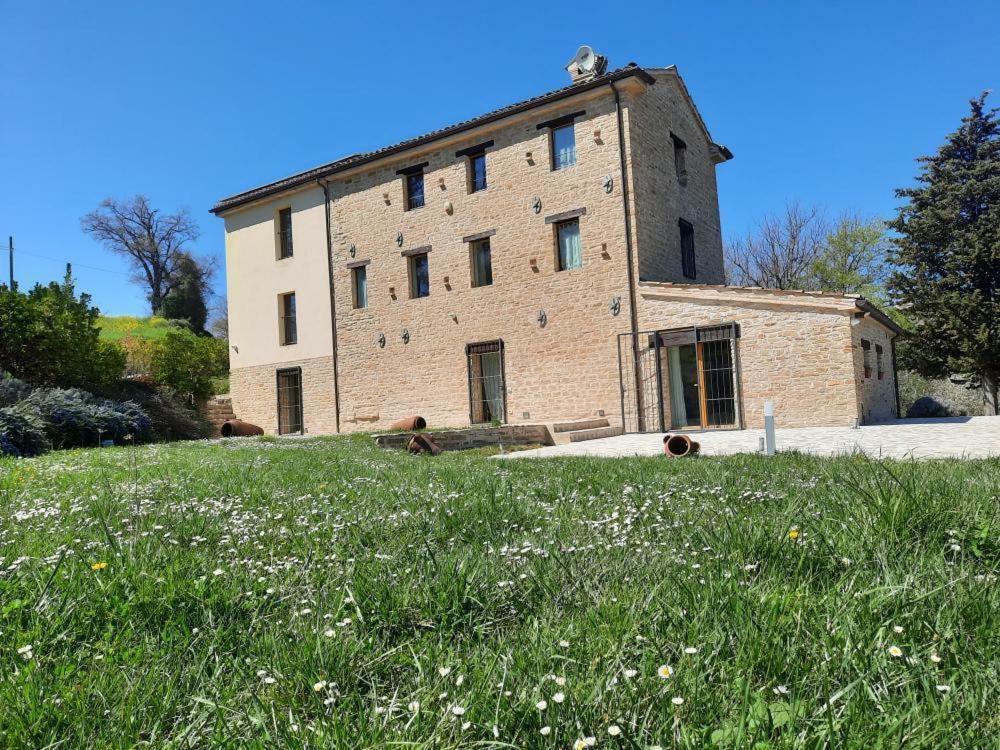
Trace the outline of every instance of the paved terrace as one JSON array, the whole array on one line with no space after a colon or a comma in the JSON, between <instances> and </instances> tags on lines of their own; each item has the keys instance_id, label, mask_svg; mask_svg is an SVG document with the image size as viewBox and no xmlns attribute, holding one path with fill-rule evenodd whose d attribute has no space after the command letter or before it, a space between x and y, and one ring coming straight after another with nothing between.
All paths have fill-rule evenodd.
<instances>
[{"instance_id":1,"label":"paved terrace","mask_svg":"<svg viewBox=\"0 0 1000 750\"><path fill-rule=\"evenodd\" d=\"M859 451L873 457L896 458L982 458L1000 455L1000 417L983 416L934 419L906 419L854 428L830 427L776 429L777 451L796 451L825 456L847 454ZM507 458L571 456L623 457L641 455L657 455L662 453L662 433L634 434L547 447L508 454ZM758 451L763 428L735 431L690 433L691 437L701 443L701 453L707 455L724 455Z\"/></svg>"}]
</instances>

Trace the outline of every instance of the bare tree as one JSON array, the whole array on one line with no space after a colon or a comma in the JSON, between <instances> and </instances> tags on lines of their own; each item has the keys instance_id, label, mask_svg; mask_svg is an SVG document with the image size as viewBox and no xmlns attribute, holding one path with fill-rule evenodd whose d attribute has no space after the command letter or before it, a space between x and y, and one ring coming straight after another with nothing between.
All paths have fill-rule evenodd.
<instances>
[{"instance_id":1,"label":"bare tree","mask_svg":"<svg viewBox=\"0 0 1000 750\"><path fill-rule=\"evenodd\" d=\"M148 289L147 297L154 315L160 310L164 299L176 285L178 264L188 255L186 245L198 239L199 229L185 209L166 216L152 207L147 197L139 195L125 202L109 198L103 201L98 208L81 219L82 229L100 242L108 249L129 259L132 266L134 282Z\"/></svg>"},{"instance_id":2,"label":"bare tree","mask_svg":"<svg viewBox=\"0 0 1000 750\"><path fill-rule=\"evenodd\" d=\"M827 223L818 207L802 208L798 203L789 203L782 215L766 215L755 230L743 238L730 241L726 249L726 260L728 283L740 286L753 286L776 289L794 289L808 286L813 264L821 253L829 232Z\"/></svg>"}]
</instances>

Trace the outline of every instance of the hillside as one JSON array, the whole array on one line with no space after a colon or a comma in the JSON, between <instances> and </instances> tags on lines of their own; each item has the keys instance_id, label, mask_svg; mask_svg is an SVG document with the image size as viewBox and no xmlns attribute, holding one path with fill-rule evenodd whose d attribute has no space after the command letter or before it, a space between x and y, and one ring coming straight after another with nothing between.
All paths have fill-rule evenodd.
<instances>
[{"instance_id":1,"label":"hillside","mask_svg":"<svg viewBox=\"0 0 1000 750\"><path fill-rule=\"evenodd\" d=\"M156 316L147 317L127 316L101 316L98 321L98 325L101 329L101 340L118 341L131 335L140 338L153 340L162 338L173 326L167 319Z\"/></svg>"}]
</instances>

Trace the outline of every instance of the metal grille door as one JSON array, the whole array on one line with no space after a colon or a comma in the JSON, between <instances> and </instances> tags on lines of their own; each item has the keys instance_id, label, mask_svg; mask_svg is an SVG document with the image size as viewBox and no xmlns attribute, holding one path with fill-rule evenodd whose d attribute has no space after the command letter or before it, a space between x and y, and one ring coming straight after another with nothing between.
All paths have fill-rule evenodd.
<instances>
[{"instance_id":1,"label":"metal grille door","mask_svg":"<svg viewBox=\"0 0 1000 750\"><path fill-rule=\"evenodd\" d=\"M470 403L470 424L482 424L492 422L507 422L504 374L504 350L502 341L492 341L467 345L466 350L468 365L468 383Z\"/></svg>"},{"instance_id":2,"label":"metal grille door","mask_svg":"<svg viewBox=\"0 0 1000 750\"><path fill-rule=\"evenodd\" d=\"M278 430L279 434L303 433L302 396L301 368L277 371Z\"/></svg>"}]
</instances>

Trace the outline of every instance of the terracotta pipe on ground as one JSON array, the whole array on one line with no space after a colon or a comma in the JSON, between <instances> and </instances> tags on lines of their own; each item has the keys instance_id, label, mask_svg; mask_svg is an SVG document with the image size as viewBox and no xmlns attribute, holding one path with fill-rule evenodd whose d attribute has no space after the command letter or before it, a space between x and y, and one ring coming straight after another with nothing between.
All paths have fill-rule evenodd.
<instances>
[{"instance_id":1,"label":"terracotta pipe on ground","mask_svg":"<svg viewBox=\"0 0 1000 750\"><path fill-rule=\"evenodd\" d=\"M439 455L443 450L432 440L427 435L415 434L410 439L407 445L408 451L412 454L419 454L425 452L429 453L433 456Z\"/></svg>"},{"instance_id":2,"label":"terracotta pipe on ground","mask_svg":"<svg viewBox=\"0 0 1000 750\"><path fill-rule=\"evenodd\" d=\"M416 415L412 415L401 419L389 425L391 430L401 430L405 431L422 430L426 428L426 421L423 417Z\"/></svg>"},{"instance_id":3,"label":"terracotta pipe on ground","mask_svg":"<svg viewBox=\"0 0 1000 750\"><path fill-rule=\"evenodd\" d=\"M232 419L223 423L220 430L222 437L259 436L264 434L264 430L260 427L238 419Z\"/></svg>"},{"instance_id":4,"label":"terracotta pipe on ground","mask_svg":"<svg viewBox=\"0 0 1000 750\"><path fill-rule=\"evenodd\" d=\"M692 440L686 435L680 434L672 435L668 434L663 437L663 448L664 454L670 457L681 457L687 455L695 455L699 453L700 449L700 443Z\"/></svg>"}]
</instances>

